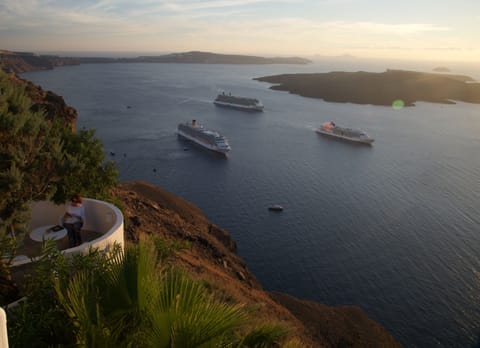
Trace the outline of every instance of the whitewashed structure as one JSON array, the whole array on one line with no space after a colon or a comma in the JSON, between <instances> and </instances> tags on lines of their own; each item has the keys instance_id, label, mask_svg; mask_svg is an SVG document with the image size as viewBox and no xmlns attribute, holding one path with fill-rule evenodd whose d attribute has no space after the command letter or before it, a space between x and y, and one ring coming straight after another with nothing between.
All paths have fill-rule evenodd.
<instances>
[{"instance_id":1,"label":"whitewashed structure","mask_svg":"<svg viewBox=\"0 0 480 348\"><path fill-rule=\"evenodd\" d=\"M124 230L123 215L119 209L110 203L93 199L83 198L83 205L85 208L86 221L83 229L98 232L101 236L93 240L84 243L75 247L63 250L61 251L67 255L72 255L80 253L86 253L91 248L106 251L110 250L116 243L124 248ZM44 201L32 203L32 211L31 220L29 226L30 231L42 226L55 225L60 224L61 218L65 211L66 205L56 205L51 202ZM8 348L7 324L7 319L4 310L0 308L0 348ZM23 255L20 255L14 259L11 267L19 266L36 261Z\"/></svg>"},{"instance_id":2,"label":"whitewashed structure","mask_svg":"<svg viewBox=\"0 0 480 348\"><path fill-rule=\"evenodd\" d=\"M93 199L83 198L83 205L85 208L86 222L82 229L96 232L102 235L98 238L84 243L78 246L61 251L65 254L73 254L86 252L91 248L97 248L100 250L108 250L115 244L119 244L123 249L124 243L124 232L123 215L119 209L110 203ZM32 204L32 213L29 225L29 231L33 230L41 226L55 225L60 224L61 218L65 211L65 205L56 205L51 202L44 201L42 202L36 202ZM20 256L13 260L13 267L31 262L29 258Z\"/></svg>"}]
</instances>

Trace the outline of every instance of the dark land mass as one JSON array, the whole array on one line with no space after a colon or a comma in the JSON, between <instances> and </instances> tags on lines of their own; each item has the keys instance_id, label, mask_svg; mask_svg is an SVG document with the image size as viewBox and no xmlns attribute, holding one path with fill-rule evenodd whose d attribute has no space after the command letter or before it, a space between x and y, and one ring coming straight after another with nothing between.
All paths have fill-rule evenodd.
<instances>
[{"instance_id":1,"label":"dark land mass","mask_svg":"<svg viewBox=\"0 0 480 348\"><path fill-rule=\"evenodd\" d=\"M446 67L440 66L435 68L432 70L435 72L450 72L450 69Z\"/></svg>"},{"instance_id":2,"label":"dark land mass","mask_svg":"<svg viewBox=\"0 0 480 348\"><path fill-rule=\"evenodd\" d=\"M275 57L269 58L256 56L238 55L230 55L196 51L183 53L177 53L158 56L141 56L133 58L117 58L95 57L64 57L52 55L39 55L28 52L15 52L0 50L0 63L5 71L19 73L38 70L46 70L61 66L85 64L128 63L181 63L204 64L307 64L312 62L307 59L296 57Z\"/></svg>"},{"instance_id":3,"label":"dark land mass","mask_svg":"<svg viewBox=\"0 0 480 348\"><path fill-rule=\"evenodd\" d=\"M274 322L283 324L293 329L292 335L298 340L302 347L310 348L333 347L371 347L373 348L402 347L382 326L371 320L363 310L354 306L330 306L311 301L298 299L286 294L267 292L236 252L237 247L235 242L227 231L209 221L198 207L158 187L146 182L137 181L119 184L115 191L115 195L121 203L125 229L125 239L131 243L137 243L141 234L157 235L168 241L183 244L188 241L190 247L178 251L168 262L185 270L196 279L206 282L221 298L240 303L256 309L255 315L259 322L266 323ZM76 111L65 104L62 97L46 91L30 82L10 74L11 82L25 87L37 107L52 110L44 116L60 119L75 128ZM51 104L58 104L54 108Z\"/></svg>"},{"instance_id":4,"label":"dark land mass","mask_svg":"<svg viewBox=\"0 0 480 348\"><path fill-rule=\"evenodd\" d=\"M265 57L242 55L234 55L218 54L206 52L193 51L191 52L170 54L161 56L144 56L136 58L146 62L169 63L181 63L224 64L307 64L312 62L308 59L297 57L270 57L272 58Z\"/></svg>"},{"instance_id":5,"label":"dark land mass","mask_svg":"<svg viewBox=\"0 0 480 348\"><path fill-rule=\"evenodd\" d=\"M306 74L287 74L255 78L255 80L266 82L273 84L270 88L276 90L286 91L306 97L319 98L329 102L336 102L379 105L390 105L397 100L402 100L405 106L412 106L418 101L453 104L457 101L473 103L480 103L480 84L474 81L471 77L460 75L455 75L396 70L388 70L382 73L362 72L337 72Z\"/></svg>"}]
</instances>

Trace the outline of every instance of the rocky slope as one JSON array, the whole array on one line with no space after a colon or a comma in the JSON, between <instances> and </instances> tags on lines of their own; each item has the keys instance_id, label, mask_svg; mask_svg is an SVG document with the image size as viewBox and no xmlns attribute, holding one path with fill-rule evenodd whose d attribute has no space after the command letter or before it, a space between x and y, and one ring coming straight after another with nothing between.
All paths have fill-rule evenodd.
<instances>
[{"instance_id":1,"label":"rocky slope","mask_svg":"<svg viewBox=\"0 0 480 348\"><path fill-rule=\"evenodd\" d=\"M12 73L9 73L8 77L11 83L23 87L30 98L33 104L31 108L34 111L43 111L46 119L50 120L57 119L61 119L66 125L70 125L74 130L78 115L75 109L67 105L62 97L50 91L45 91L40 87L27 80L23 79Z\"/></svg>"},{"instance_id":2,"label":"rocky slope","mask_svg":"<svg viewBox=\"0 0 480 348\"><path fill-rule=\"evenodd\" d=\"M28 71L52 69L53 67L52 63L48 61L48 59L44 58L31 54L26 54L10 52L11 51L0 50L0 65L4 71L9 72L20 73Z\"/></svg>"},{"instance_id":3,"label":"rocky slope","mask_svg":"<svg viewBox=\"0 0 480 348\"><path fill-rule=\"evenodd\" d=\"M258 309L258 318L263 321L281 322L295 329L295 334L303 343L305 347L396 347L400 346L386 330L372 320L359 308L351 306L331 307L311 301L300 300L285 294L265 292L255 277L247 268L244 261L235 253L236 245L227 232L208 221L201 211L193 205L157 187L145 182L121 183L116 193L121 202L125 220L126 235L129 240L136 241L141 233L155 234L172 241L190 241L191 248L178 252L172 262L187 270L197 278L207 281L211 286L229 299L241 302Z\"/></svg>"}]
</instances>

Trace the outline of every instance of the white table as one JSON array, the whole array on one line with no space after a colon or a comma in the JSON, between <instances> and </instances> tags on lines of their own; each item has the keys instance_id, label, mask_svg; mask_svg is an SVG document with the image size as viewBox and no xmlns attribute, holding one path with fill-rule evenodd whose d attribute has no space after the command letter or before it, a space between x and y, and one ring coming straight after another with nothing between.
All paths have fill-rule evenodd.
<instances>
[{"instance_id":1,"label":"white table","mask_svg":"<svg viewBox=\"0 0 480 348\"><path fill-rule=\"evenodd\" d=\"M46 226L41 226L37 228L34 229L30 234L30 238L33 240L41 242L42 241L48 239L57 240L62 238L66 236L68 231L64 228L58 231L54 232L49 229L57 225L48 225Z\"/></svg>"}]
</instances>

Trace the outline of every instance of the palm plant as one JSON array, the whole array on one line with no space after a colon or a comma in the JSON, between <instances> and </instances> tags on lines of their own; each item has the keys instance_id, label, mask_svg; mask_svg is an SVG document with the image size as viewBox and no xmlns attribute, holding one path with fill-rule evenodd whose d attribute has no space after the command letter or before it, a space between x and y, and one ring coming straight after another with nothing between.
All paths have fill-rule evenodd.
<instances>
[{"instance_id":1,"label":"palm plant","mask_svg":"<svg viewBox=\"0 0 480 348\"><path fill-rule=\"evenodd\" d=\"M233 331L245 325L248 318L242 305L230 305L216 301L199 282L194 282L184 274L176 271L170 271L165 276L160 287L158 306L146 308L152 324L152 328L147 337L151 346L162 347L207 347L222 346L233 337Z\"/></svg>"},{"instance_id":2,"label":"palm plant","mask_svg":"<svg viewBox=\"0 0 480 348\"><path fill-rule=\"evenodd\" d=\"M277 326L267 326L247 331L248 315L245 306L228 304L217 301L201 283L193 281L184 273L176 269L163 270L159 267L158 254L152 239L142 239L138 246L128 248L108 261L107 272L92 269L80 272L73 277L65 288L58 283L56 287L60 302L76 326L77 345L87 347L139 346L144 347L182 347L278 347L277 342L289 332ZM240 328L244 333L239 337Z\"/></svg>"}]
</instances>

